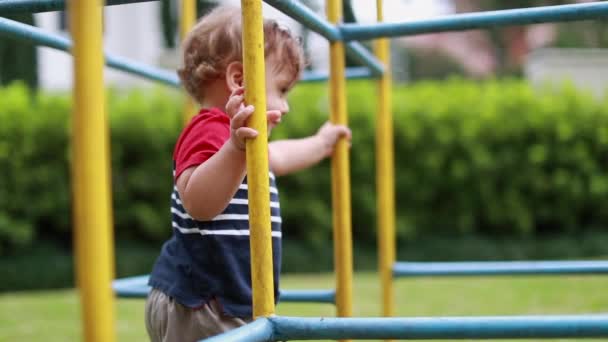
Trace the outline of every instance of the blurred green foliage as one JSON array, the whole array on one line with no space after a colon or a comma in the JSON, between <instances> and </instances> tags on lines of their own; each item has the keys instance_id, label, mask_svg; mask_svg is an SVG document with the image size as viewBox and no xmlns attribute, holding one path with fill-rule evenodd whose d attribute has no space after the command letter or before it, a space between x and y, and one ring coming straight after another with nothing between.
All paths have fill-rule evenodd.
<instances>
[{"instance_id":1,"label":"blurred green foliage","mask_svg":"<svg viewBox=\"0 0 608 342\"><path fill-rule=\"evenodd\" d=\"M508 237L496 238L478 235L449 236L436 234L421 237L399 243L396 252L398 261L457 261L522 260L605 259L608 254L608 232L593 231L573 234L560 234L556 236L530 237ZM16 253L0 258L0 273L2 277L0 284L0 292L38 289L74 287L74 256L71 251L48 241L38 241L36 245L21 249ZM315 245L300 241L285 239L283 245L282 273L301 273L334 272L332 241L326 241L322 244ZM162 244L121 239L115 244L116 278L146 274L150 272L160 250ZM353 259L355 271L368 271L377 269L377 251L373 241L365 241L357 240L353 247Z\"/></svg>"},{"instance_id":2,"label":"blurred green foliage","mask_svg":"<svg viewBox=\"0 0 608 342\"><path fill-rule=\"evenodd\" d=\"M608 212L604 207L608 200L608 102L597 100L566 85L537 91L518 80L476 82L452 79L444 82L425 82L396 88L393 95L395 127L397 231L402 242L437 234L465 235L481 234L503 237L530 237L544 233L577 233L608 227ZM5 254L46 241L57 241L68 247L71 242L71 230L69 162L70 99L67 95L29 92L26 87L17 84L0 90L0 253ZM158 245L170 235L169 197L172 186L171 155L181 124L181 97L171 91L149 89L128 91L109 90L107 109L110 115L114 220L117 238ZM348 84L348 107L353 137L351 160L353 226L355 241L375 241L375 123L376 89L372 82L359 81ZM331 209L329 161L312 169L279 179L285 236L289 239L319 246L331 239ZM307 84L296 87L291 97L291 111L273 133L273 139L305 136L313 133L328 117L327 85Z\"/></svg>"}]
</instances>

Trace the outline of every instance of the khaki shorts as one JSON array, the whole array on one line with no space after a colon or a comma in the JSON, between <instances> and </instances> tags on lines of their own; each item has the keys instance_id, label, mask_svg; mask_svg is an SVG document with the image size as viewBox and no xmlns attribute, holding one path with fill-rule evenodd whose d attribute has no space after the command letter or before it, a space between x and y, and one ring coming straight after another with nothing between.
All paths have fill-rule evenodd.
<instances>
[{"instance_id":1,"label":"khaki shorts","mask_svg":"<svg viewBox=\"0 0 608 342\"><path fill-rule=\"evenodd\" d=\"M146 301L145 314L145 321L148 334L152 342L193 342L237 328L250 322L251 321L240 318L226 316L222 314L220 305L216 300L212 300L199 309L193 309L182 305L177 302L171 297L153 288Z\"/></svg>"}]
</instances>

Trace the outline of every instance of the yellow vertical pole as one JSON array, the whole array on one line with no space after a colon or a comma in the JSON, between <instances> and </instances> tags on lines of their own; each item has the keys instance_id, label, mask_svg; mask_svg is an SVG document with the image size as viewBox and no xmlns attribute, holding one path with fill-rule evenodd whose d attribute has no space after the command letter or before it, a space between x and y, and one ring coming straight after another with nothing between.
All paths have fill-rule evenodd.
<instances>
[{"instance_id":1,"label":"yellow vertical pole","mask_svg":"<svg viewBox=\"0 0 608 342\"><path fill-rule=\"evenodd\" d=\"M102 18L103 5L102 0L70 0L69 4L74 61L74 103L72 129L72 141L73 159L72 163L74 222L75 231L77 280L81 299L85 341L114 341L114 307L111 281L114 277L113 256L112 214L111 205L108 126L105 108L105 98L103 77Z\"/></svg>"},{"instance_id":2,"label":"yellow vertical pole","mask_svg":"<svg viewBox=\"0 0 608 342\"><path fill-rule=\"evenodd\" d=\"M196 0L182 0L181 5L180 37L182 41L186 36L190 29L195 25L197 16L196 5ZM183 117L184 125L186 125L195 114L197 110L197 105L188 95L185 99L183 111Z\"/></svg>"},{"instance_id":3,"label":"yellow vertical pole","mask_svg":"<svg viewBox=\"0 0 608 342\"><path fill-rule=\"evenodd\" d=\"M269 176L267 133L264 46L262 9L261 0L241 0L243 21L243 53L246 103L254 106L255 110L249 121L249 126L257 130L259 134L256 138L247 141L246 149L250 230L251 265L253 300L253 318L274 315L274 301L273 266L270 212Z\"/></svg>"},{"instance_id":4,"label":"yellow vertical pole","mask_svg":"<svg viewBox=\"0 0 608 342\"><path fill-rule=\"evenodd\" d=\"M334 240L335 269L336 273L336 299L338 317L352 317L352 247L351 224L351 201L349 155L349 148L348 143L345 139L341 139L336 146L331 162L332 176L332 193ZM330 89L331 121L336 124L348 125L346 104L345 83L345 61L344 44L340 42L330 42ZM337 24L342 20L342 0L328 0L327 5L327 15L330 22Z\"/></svg>"},{"instance_id":5,"label":"yellow vertical pole","mask_svg":"<svg viewBox=\"0 0 608 342\"><path fill-rule=\"evenodd\" d=\"M376 159L377 168L376 179L378 195L377 205L378 219L378 237L379 271L381 279L382 293L382 316L394 316L393 282L392 269L395 259L395 198L393 131L393 126L391 108L391 89L390 52L389 39L381 38L376 41L375 50L378 59L384 64L385 70L383 75L378 81L378 100L376 134ZM377 22L383 21L383 0L377 0Z\"/></svg>"}]
</instances>

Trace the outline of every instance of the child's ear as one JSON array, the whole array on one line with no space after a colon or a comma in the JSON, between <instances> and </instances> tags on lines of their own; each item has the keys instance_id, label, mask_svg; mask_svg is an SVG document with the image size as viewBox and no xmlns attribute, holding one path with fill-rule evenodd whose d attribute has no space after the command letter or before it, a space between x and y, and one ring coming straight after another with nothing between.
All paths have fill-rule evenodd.
<instances>
[{"instance_id":1,"label":"child's ear","mask_svg":"<svg viewBox=\"0 0 608 342\"><path fill-rule=\"evenodd\" d=\"M230 91L231 92L238 88L243 86L244 81L243 70L243 66L241 62L231 62L228 66L226 70L226 83Z\"/></svg>"}]
</instances>

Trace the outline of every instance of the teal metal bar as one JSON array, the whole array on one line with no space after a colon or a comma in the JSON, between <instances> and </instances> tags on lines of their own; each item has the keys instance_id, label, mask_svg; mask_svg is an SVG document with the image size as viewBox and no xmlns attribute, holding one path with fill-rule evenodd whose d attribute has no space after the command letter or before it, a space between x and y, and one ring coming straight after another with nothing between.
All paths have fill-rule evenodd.
<instances>
[{"instance_id":1,"label":"teal metal bar","mask_svg":"<svg viewBox=\"0 0 608 342\"><path fill-rule=\"evenodd\" d=\"M263 0L268 4L274 7L298 22L332 42L342 40L340 33L334 25L321 18L311 10L300 2L295 0ZM362 64L370 68L372 75L377 77L382 75L384 71L384 67L373 54L368 51L364 46L357 42L350 42L345 45L345 51L348 56L356 60Z\"/></svg>"},{"instance_id":2,"label":"teal metal bar","mask_svg":"<svg viewBox=\"0 0 608 342\"><path fill-rule=\"evenodd\" d=\"M143 275L113 280L112 287L117 296L123 298L146 298L151 289L148 285L149 275ZM291 302L324 303L335 303L335 290L282 290L279 299L282 302Z\"/></svg>"},{"instance_id":3,"label":"teal metal bar","mask_svg":"<svg viewBox=\"0 0 608 342\"><path fill-rule=\"evenodd\" d=\"M292 0L263 0L268 4L287 15L298 22L332 42L341 40L341 36L339 30L332 24L318 16L316 13L304 5L300 1Z\"/></svg>"},{"instance_id":4,"label":"teal metal bar","mask_svg":"<svg viewBox=\"0 0 608 342\"><path fill-rule=\"evenodd\" d=\"M381 23L369 25L353 24L344 24L339 27L342 37L345 41L354 40L364 40L382 37L394 37L429 33L478 29L500 26L529 24L594 19L608 16L608 2L594 2L592 3L537 7L508 10L492 11L453 15L432 19L398 23Z\"/></svg>"},{"instance_id":5,"label":"teal metal bar","mask_svg":"<svg viewBox=\"0 0 608 342\"><path fill-rule=\"evenodd\" d=\"M335 290L281 290L279 298L280 302L288 302L325 303L335 303Z\"/></svg>"},{"instance_id":6,"label":"teal metal bar","mask_svg":"<svg viewBox=\"0 0 608 342\"><path fill-rule=\"evenodd\" d=\"M608 261L509 261L505 262L398 262L393 265L393 275L400 277L431 276L488 276L511 275L551 275L576 274L580 275L599 274L604 274L608 273Z\"/></svg>"},{"instance_id":7,"label":"teal metal bar","mask_svg":"<svg viewBox=\"0 0 608 342\"><path fill-rule=\"evenodd\" d=\"M351 68L347 68L345 72L347 79L362 79L374 77L370 70L366 67L353 67ZM303 82L314 82L327 81L329 77L328 73L313 72L307 71L303 73L301 80Z\"/></svg>"},{"instance_id":8,"label":"teal metal bar","mask_svg":"<svg viewBox=\"0 0 608 342\"><path fill-rule=\"evenodd\" d=\"M246 325L219 335L203 340L203 341L214 342L227 341L234 342L254 342L277 341L273 338L274 330L273 324L266 318L258 318L253 322Z\"/></svg>"},{"instance_id":9,"label":"teal metal bar","mask_svg":"<svg viewBox=\"0 0 608 342\"><path fill-rule=\"evenodd\" d=\"M67 52L71 51L72 45L71 40L60 36L47 33L38 28L15 21L0 17L0 34L28 42L42 45L48 47ZM180 83L176 74L162 69L143 65L125 58L106 53L105 58L106 65L129 73L177 87Z\"/></svg>"},{"instance_id":10,"label":"teal metal bar","mask_svg":"<svg viewBox=\"0 0 608 342\"><path fill-rule=\"evenodd\" d=\"M267 2L286 13L290 13L290 16L296 20L301 20L301 22L312 30L333 41L341 39L337 28L320 18L308 8L296 1L267 0ZM44 12L61 10L65 9L65 0L0 0L0 14L4 14L24 12ZM359 43L355 42L348 42L345 47L347 55L362 64L368 66L371 70L371 76L376 77L382 75L384 68L374 55ZM105 55L109 66L113 66L118 69L141 75L145 77L154 79L151 75L157 74L148 68L137 66L125 59L109 55ZM108 0L106 6L144 2L156 1L158 0ZM319 81L328 79L316 74L309 79L305 77L302 81ZM363 75L360 71L352 72L352 78L357 78L370 77ZM54 42L56 46L49 46L65 51L69 51L56 45L65 46L66 42ZM42 31L38 35L49 35ZM170 82L177 81L177 77L171 77L175 79ZM156 79L162 82L166 82L164 80ZM56 37L60 39L65 38Z\"/></svg>"},{"instance_id":11,"label":"teal metal bar","mask_svg":"<svg viewBox=\"0 0 608 342\"><path fill-rule=\"evenodd\" d=\"M65 0L0 0L0 15L26 12L27 13L35 13L56 11L60 11L66 8ZM106 6L129 4L134 3L158 1L159 0L106 0Z\"/></svg>"},{"instance_id":12,"label":"teal metal bar","mask_svg":"<svg viewBox=\"0 0 608 342\"><path fill-rule=\"evenodd\" d=\"M516 316L482 317L444 317L422 318L311 318L289 317L272 317L268 318L275 328L272 341L295 340L314 340L361 339L492 339L515 338L571 338L580 337L593 338L608 337L608 315L572 315L570 316ZM223 337L209 340L210 341L232 341Z\"/></svg>"},{"instance_id":13,"label":"teal metal bar","mask_svg":"<svg viewBox=\"0 0 608 342\"><path fill-rule=\"evenodd\" d=\"M363 65L367 66L370 69L373 76L378 77L382 76L384 72L384 67L380 61L366 48L358 42L345 42L345 51L347 56L354 59Z\"/></svg>"},{"instance_id":14,"label":"teal metal bar","mask_svg":"<svg viewBox=\"0 0 608 342\"><path fill-rule=\"evenodd\" d=\"M151 289L148 285L149 275L142 275L142 276L138 276L119 279L114 280L112 283L112 288L118 297L127 298L146 298L149 293Z\"/></svg>"}]
</instances>

